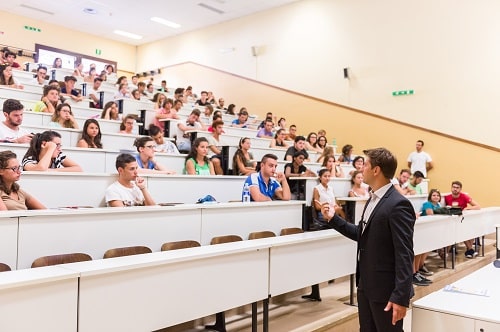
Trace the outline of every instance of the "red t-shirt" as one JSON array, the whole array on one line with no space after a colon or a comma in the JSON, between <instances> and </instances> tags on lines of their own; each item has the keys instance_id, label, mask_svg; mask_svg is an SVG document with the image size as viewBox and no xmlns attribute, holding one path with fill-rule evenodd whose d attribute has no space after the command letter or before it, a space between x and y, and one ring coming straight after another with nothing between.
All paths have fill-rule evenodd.
<instances>
[{"instance_id":1,"label":"red t-shirt","mask_svg":"<svg viewBox=\"0 0 500 332\"><path fill-rule=\"evenodd\" d=\"M467 194L461 193L460 193L458 197L454 198L451 194L446 196L444 198L446 206L454 206L458 205L462 210L465 209L472 200ZM452 203L456 202L455 205Z\"/></svg>"}]
</instances>

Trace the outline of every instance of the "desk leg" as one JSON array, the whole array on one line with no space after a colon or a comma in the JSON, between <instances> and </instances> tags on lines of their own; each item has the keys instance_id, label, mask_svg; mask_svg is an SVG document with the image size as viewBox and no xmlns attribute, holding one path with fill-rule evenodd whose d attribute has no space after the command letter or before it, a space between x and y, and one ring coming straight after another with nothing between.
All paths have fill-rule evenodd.
<instances>
[{"instance_id":1,"label":"desk leg","mask_svg":"<svg viewBox=\"0 0 500 332\"><path fill-rule=\"evenodd\" d=\"M456 244L454 244L451 246L452 250L451 260L452 264L452 269L455 269L455 265L456 253Z\"/></svg>"},{"instance_id":2,"label":"desk leg","mask_svg":"<svg viewBox=\"0 0 500 332\"><path fill-rule=\"evenodd\" d=\"M485 237L484 234L481 238L482 249L481 252L482 257L486 256L485 255L485 244L484 239L485 241Z\"/></svg>"},{"instance_id":3,"label":"desk leg","mask_svg":"<svg viewBox=\"0 0 500 332\"><path fill-rule=\"evenodd\" d=\"M267 298L263 300L263 332L268 332L269 330L269 298Z\"/></svg>"},{"instance_id":4,"label":"desk leg","mask_svg":"<svg viewBox=\"0 0 500 332\"><path fill-rule=\"evenodd\" d=\"M346 302L345 304L353 306L357 306L357 302L356 304L354 300L355 282L355 276L356 275L352 274L350 276L350 293L349 302Z\"/></svg>"},{"instance_id":5,"label":"desk leg","mask_svg":"<svg viewBox=\"0 0 500 332\"><path fill-rule=\"evenodd\" d=\"M257 302L253 302L252 305L252 332L257 332Z\"/></svg>"}]
</instances>

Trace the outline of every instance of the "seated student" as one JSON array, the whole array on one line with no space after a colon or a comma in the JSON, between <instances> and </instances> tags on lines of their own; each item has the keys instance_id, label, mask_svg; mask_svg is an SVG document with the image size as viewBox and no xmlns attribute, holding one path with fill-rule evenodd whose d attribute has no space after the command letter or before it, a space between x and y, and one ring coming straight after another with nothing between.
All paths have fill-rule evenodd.
<instances>
[{"instance_id":1,"label":"seated student","mask_svg":"<svg viewBox=\"0 0 500 332\"><path fill-rule=\"evenodd\" d=\"M235 111L234 110L236 106L235 104L230 104L228 107L226 112L225 113L225 114L234 115L235 115Z\"/></svg>"},{"instance_id":2,"label":"seated student","mask_svg":"<svg viewBox=\"0 0 500 332\"><path fill-rule=\"evenodd\" d=\"M163 119L179 119L179 116L177 115L177 111L172 108L173 104L173 103L172 99L168 98L166 98L161 108L158 108L155 113L155 117L154 124L159 127L163 130L165 130L165 122L159 120Z\"/></svg>"},{"instance_id":3,"label":"seated student","mask_svg":"<svg viewBox=\"0 0 500 332\"><path fill-rule=\"evenodd\" d=\"M352 166L355 168L349 172L349 177L350 175L351 177L355 170L359 171L363 171L364 163L364 157L360 156L356 156L358 157L355 157L352 163Z\"/></svg>"},{"instance_id":4,"label":"seated student","mask_svg":"<svg viewBox=\"0 0 500 332\"><path fill-rule=\"evenodd\" d=\"M220 142L221 135L223 131L223 127L224 123L222 120L215 120L212 125L213 130L213 134L208 137L208 156L213 164L214 170L216 175L224 175L222 165L223 160L222 151L222 145Z\"/></svg>"},{"instance_id":5,"label":"seated student","mask_svg":"<svg viewBox=\"0 0 500 332\"><path fill-rule=\"evenodd\" d=\"M43 89L43 95L40 101L39 101L34 105L33 110L35 112L45 112L53 114L57 106L61 103L60 96L60 90L58 86L52 85L46 85Z\"/></svg>"},{"instance_id":6,"label":"seated student","mask_svg":"<svg viewBox=\"0 0 500 332\"><path fill-rule=\"evenodd\" d=\"M21 144L30 142L33 136L29 131L21 127L23 119L24 106L16 99L6 99L3 104L3 114L6 120L0 123L0 141L12 143L19 143Z\"/></svg>"},{"instance_id":7,"label":"seated student","mask_svg":"<svg viewBox=\"0 0 500 332\"><path fill-rule=\"evenodd\" d=\"M100 109L103 105L100 104L100 97L99 93L102 91L100 90L103 80L101 77L96 77L94 80L92 85L87 93L89 98L91 101L89 105L92 108L96 108Z\"/></svg>"},{"instance_id":8,"label":"seated student","mask_svg":"<svg viewBox=\"0 0 500 332\"><path fill-rule=\"evenodd\" d=\"M93 83L95 78L98 77L97 72L95 68L90 68L90 69L87 76L84 77L84 82L91 83Z\"/></svg>"},{"instance_id":9,"label":"seated student","mask_svg":"<svg viewBox=\"0 0 500 332\"><path fill-rule=\"evenodd\" d=\"M288 140L295 141L297 129L296 125L293 125L293 124L289 127L286 140Z\"/></svg>"},{"instance_id":10,"label":"seated student","mask_svg":"<svg viewBox=\"0 0 500 332\"><path fill-rule=\"evenodd\" d=\"M200 111L196 108L192 110L192 111L188 117L185 122L181 121L177 124L177 130L176 143L178 148L182 153L191 151L191 144L190 133L187 133L187 131L199 129L200 131L204 128L202 124L198 121L200 115Z\"/></svg>"},{"instance_id":11,"label":"seated student","mask_svg":"<svg viewBox=\"0 0 500 332\"><path fill-rule=\"evenodd\" d=\"M317 152L322 153L327 146L327 139L325 136L319 135L319 132L318 135L317 142L315 147Z\"/></svg>"},{"instance_id":12,"label":"seated student","mask_svg":"<svg viewBox=\"0 0 500 332\"><path fill-rule=\"evenodd\" d=\"M285 140L286 136L286 133L284 129L278 129L273 139L271 140L270 145L271 148L287 148L289 147Z\"/></svg>"},{"instance_id":13,"label":"seated student","mask_svg":"<svg viewBox=\"0 0 500 332\"><path fill-rule=\"evenodd\" d=\"M217 120L221 120L222 122L222 114L220 110L218 110L214 112L212 118L212 123L216 121ZM213 128L211 123L210 126L207 127L207 131L213 133ZM225 133L224 129L223 131L222 129L222 133Z\"/></svg>"},{"instance_id":14,"label":"seated student","mask_svg":"<svg viewBox=\"0 0 500 332\"><path fill-rule=\"evenodd\" d=\"M136 116L131 114L127 114L122 120L122 122L120 125L120 129L119 133L124 134L128 134L132 135L136 133L133 132L136 120Z\"/></svg>"},{"instance_id":15,"label":"seated student","mask_svg":"<svg viewBox=\"0 0 500 332\"><path fill-rule=\"evenodd\" d=\"M423 193L420 183L423 181L424 177L423 173L419 171L415 171L412 178L409 182L407 187L409 196L410 195L419 195Z\"/></svg>"},{"instance_id":16,"label":"seated student","mask_svg":"<svg viewBox=\"0 0 500 332\"><path fill-rule=\"evenodd\" d=\"M361 171L355 170L357 171L354 171L351 177L351 181L352 187L348 194L349 197L360 197L367 198L369 197L369 193L367 185L362 181L364 181L363 172Z\"/></svg>"},{"instance_id":17,"label":"seated student","mask_svg":"<svg viewBox=\"0 0 500 332\"><path fill-rule=\"evenodd\" d=\"M336 198L333 191L333 187L329 185L330 180L331 178L329 170L325 169L320 169L318 176L319 184L313 188L313 199L312 203L317 215L317 219L327 224L328 220L322 216L321 209L323 204L329 204L330 208L334 208L336 213L345 218L345 215L342 207L337 205Z\"/></svg>"},{"instance_id":18,"label":"seated student","mask_svg":"<svg viewBox=\"0 0 500 332\"><path fill-rule=\"evenodd\" d=\"M83 63L79 62L77 63L75 63L75 68L73 73L73 77L74 76L78 78L82 78L82 80L85 76L84 72L84 68Z\"/></svg>"},{"instance_id":19,"label":"seated student","mask_svg":"<svg viewBox=\"0 0 500 332\"><path fill-rule=\"evenodd\" d=\"M433 276L433 272L429 271L425 266L425 260L429 253L422 253L414 257L414 266L413 283L416 285L426 286L433 282L423 276ZM423 205L421 209L421 216L432 215L436 209L440 208L440 204L441 198L440 192L436 189L431 189L429 192L428 199ZM443 251L440 251L439 255L443 255Z\"/></svg>"},{"instance_id":20,"label":"seated student","mask_svg":"<svg viewBox=\"0 0 500 332\"><path fill-rule=\"evenodd\" d=\"M168 97L164 94L160 92L156 93L155 93L152 99L152 101L154 104L154 109L159 109L163 107L164 107L164 103L167 98Z\"/></svg>"},{"instance_id":21,"label":"seated student","mask_svg":"<svg viewBox=\"0 0 500 332\"><path fill-rule=\"evenodd\" d=\"M408 185L408 179L410 178L411 174L410 170L408 169L402 169L400 172L399 176L392 179L391 182L396 190L401 194L406 196L409 192Z\"/></svg>"},{"instance_id":22,"label":"seated student","mask_svg":"<svg viewBox=\"0 0 500 332\"><path fill-rule=\"evenodd\" d=\"M61 136L58 132L52 131L44 131L46 132L34 134L29 147L23 158L22 163L23 169L26 171L49 171L72 172L82 172L82 168L74 161L64 155L62 151Z\"/></svg>"},{"instance_id":23,"label":"seated student","mask_svg":"<svg viewBox=\"0 0 500 332\"><path fill-rule=\"evenodd\" d=\"M119 112L118 106L116 102L112 101L108 101L104 106L101 115L101 119L112 120L121 120L121 115Z\"/></svg>"},{"instance_id":24,"label":"seated student","mask_svg":"<svg viewBox=\"0 0 500 332\"><path fill-rule=\"evenodd\" d=\"M291 199L291 195L287 180L284 174L280 172L276 172L277 164L277 156L273 154L267 154L262 157L260 165L260 172L250 174L245 181L243 189L247 184L249 188L251 201L261 202L275 200L277 199L287 201Z\"/></svg>"},{"instance_id":25,"label":"seated student","mask_svg":"<svg viewBox=\"0 0 500 332\"><path fill-rule=\"evenodd\" d=\"M95 148L102 149L103 147L101 140L102 135L98 121L94 119L87 119L84 124L81 139L77 143L77 147L84 148Z\"/></svg>"},{"instance_id":26,"label":"seated student","mask_svg":"<svg viewBox=\"0 0 500 332\"><path fill-rule=\"evenodd\" d=\"M328 169L330 172L330 176L332 177L341 178L345 178L345 176L342 167L340 166L340 162L339 162L335 160L335 156L332 154L333 155L329 155L323 160L322 167Z\"/></svg>"},{"instance_id":27,"label":"seated student","mask_svg":"<svg viewBox=\"0 0 500 332\"><path fill-rule=\"evenodd\" d=\"M136 160L138 164L139 169L139 173L145 173L168 174L175 174L175 171L169 170L164 166L158 163L155 158L155 154L156 144L152 138L148 136L143 136L135 140L134 145L137 149L138 153L136 156Z\"/></svg>"},{"instance_id":28,"label":"seated student","mask_svg":"<svg viewBox=\"0 0 500 332\"><path fill-rule=\"evenodd\" d=\"M36 75L32 81L33 84L38 85L45 86L47 82L46 77L47 79L47 67L43 66L40 66L37 68Z\"/></svg>"},{"instance_id":29,"label":"seated student","mask_svg":"<svg viewBox=\"0 0 500 332\"><path fill-rule=\"evenodd\" d=\"M242 108L238 114L238 118L233 120L231 126L234 127L244 128L248 128L248 113L246 109L247 108ZM232 103L230 106L230 108L232 104L233 105Z\"/></svg>"},{"instance_id":30,"label":"seated student","mask_svg":"<svg viewBox=\"0 0 500 332\"><path fill-rule=\"evenodd\" d=\"M140 100L141 98L140 91L137 89L133 89L135 90L132 90L131 94L131 98L135 100Z\"/></svg>"},{"instance_id":31,"label":"seated student","mask_svg":"<svg viewBox=\"0 0 500 332\"><path fill-rule=\"evenodd\" d=\"M305 183L302 181L289 179L292 177L314 177L317 175L305 166L303 164L305 157L303 151L299 151L294 154L292 162L285 165L285 175L289 185L292 199L297 200L301 200L305 199L305 195L304 191L305 187Z\"/></svg>"},{"instance_id":32,"label":"seated student","mask_svg":"<svg viewBox=\"0 0 500 332\"><path fill-rule=\"evenodd\" d=\"M317 158L316 162L319 163L323 163L326 157L330 156L334 156L334 152L333 147L329 146L330 147L326 147L318 158Z\"/></svg>"},{"instance_id":33,"label":"seated student","mask_svg":"<svg viewBox=\"0 0 500 332\"><path fill-rule=\"evenodd\" d=\"M189 153L186 157L185 166L185 173L189 175L215 175L214 169L212 163L207 156L208 152L208 140L204 137L199 137L194 140L191 151Z\"/></svg>"},{"instance_id":34,"label":"seated student","mask_svg":"<svg viewBox=\"0 0 500 332\"><path fill-rule=\"evenodd\" d=\"M145 185L144 179L138 176L138 165L135 157L129 154L119 154L116 159L116 168L118 172L118 180L112 184L106 189L105 196L105 200L108 207L142 206L153 206L155 203Z\"/></svg>"},{"instance_id":35,"label":"seated student","mask_svg":"<svg viewBox=\"0 0 500 332\"><path fill-rule=\"evenodd\" d=\"M114 95L114 99L131 98L133 98L132 97L128 90L128 83L124 82L126 83L123 83L119 84L117 93Z\"/></svg>"},{"instance_id":36,"label":"seated student","mask_svg":"<svg viewBox=\"0 0 500 332\"><path fill-rule=\"evenodd\" d=\"M256 168L257 164L254 160L252 153L248 151L251 147L251 141L249 137L245 137L239 140L239 147L235 153L233 157L233 164L232 169L234 175L248 175L256 172Z\"/></svg>"},{"instance_id":37,"label":"seated student","mask_svg":"<svg viewBox=\"0 0 500 332\"><path fill-rule=\"evenodd\" d=\"M6 53L6 59L8 64L14 69L20 69L21 65L14 60L18 57L17 56L16 53L10 51Z\"/></svg>"},{"instance_id":38,"label":"seated student","mask_svg":"<svg viewBox=\"0 0 500 332\"><path fill-rule=\"evenodd\" d=\"M63 128L67 128L78 129L78 125L76 121L73 116L70 104L64 103L58 105L55 111L52 116L51 120L52 121L48 123L49 127Z\"/></svg>"},{"instance_id":39,"label":"seated student","mask_svg":"<svg viewBox=\"0 0 500 332\"><path fill-rule=\"evenodd\" d=\"M339 162L350 163L354 161L353 156L353 152L354 150L352 145L351 144L347 144L342 147L342 152L341 156L338 157Z\"/></svg>"},{"instance_id":40,"label":"seated student","mask_svg":"<svg viewBox=\"0 0 500 332\"><path fill-rule=\"evenodd\" d=\"M200 117L199 120L202 124L206 125L210 124L211 119L214 109L212 105L210 104L209 104L204 107L204 109L203 113Z\"/></svg>"},{"instance_id":41,"label":"seated student","mask_svg":"<svg viewBox=\"0 0 500 332\"><path fill-rule=\"evenodd\" d=\"M288 148L285 154L284 160L288 161L292 161L294 154L299 151L303 151L305 156L305 161L309 161L309 155L305 149L305 137L303 136L296 136L294 141L294 145Z\"/></svg>"},{"instance_id":42,"label":"seated student","mask_svg":"<svg viewBox=\"0 0 500 332\"><path fill-rule=\"evenodd\" d=\"M164 132L161 129L161 128L152 124L149 128L149 134L156 144L156 148L155 150L156 152L160 152L177 155L180 154L177 148L174 143L168 140L165 140L164 136Z\"/></svg>"},{"instance_id":43,"label":"seated student","mask_svg":"<svg viewBox=\"0 0 500 332\"><path fill-rule=\"evenodd\" d=\"M80 92L75 89L74 88L75 84L78 80L73 76L65 76L65 81L64 79L65 86L61 88L61 94L62 94L72 99L73 101L78 102L83 100L83 97Z\"/></svg>"},{"instance_id":44,"label":"seated student","mask_svg":"<svg viewBox=\"0 0 500 332\"><path fill-rule=\"evenodd\" d=\"M17 83L14 79L12 75L12 69L11 65L7 63L8 64L0 64L0 85L3 85L12 88L20 89L24 89L23 85Z\"/></svg>"},{"instance_id":45,"label":"seated student","mask_svg":"<svg viewBox=\"0 0 500 332\"><path fill-rule=\"evenodd\" d=\"M58 57L54 59L53 63L52 68L62 68L62 59Z\"/></svg>"},{"instance_id":46,"label":"seated student","mask_svg":"<svg viewBox=\"0 0 500 332\"><path fill-rule=\"evenodd\" d=\"M317 148L317 143L318 135L314 132L310 132L312 133L309 133L306 139L305 148L306 150L319 152L320 153L323 151Z\"/></svg>"},{"instance_id":47,"label":"seated student","mask_svg":"<svg viewBox=\"0 0 500 332\"><path fill-rule=\"evenodd\" d=\"M20 186L16 183L20 178L22 169L18 162L16 154L13 152L8 150L0 152L0 194L1 198L0 203L0 210L20 210L45 209L45 206L35 198L20 188Z\"/></svg>"},{"instance_id":48,"label":"seated student","mask_svg":"<svg viewBox=\"0 0 500 332\"><path fill-rule=\"evenodd\" d=\"M263 128L259 129L256 136L260 138L262 138L273 139L274 135L273 130L273 121L269 119L267 119Z\"/></svg>"}]
</instances>

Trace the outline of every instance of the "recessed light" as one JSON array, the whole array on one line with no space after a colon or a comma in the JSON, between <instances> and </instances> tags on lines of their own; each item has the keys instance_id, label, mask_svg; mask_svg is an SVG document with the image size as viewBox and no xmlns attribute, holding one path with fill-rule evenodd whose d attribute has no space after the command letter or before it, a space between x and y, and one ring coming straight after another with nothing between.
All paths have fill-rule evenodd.
<instances>
[{"instance_id":1,"label":"recessed light","mask_svg":"<svg viewBox=\"0 0 500 332\"><path fill-rule=\"evenodd\" d=\"M165 19L157 17L151 17L151 21L153 21L167 26L172 28L176 29L181 27L181 25L177 23L169 21Z\"/></svg>"},{"instance_id":2,"label":"recessed light","mask_svg":"<svg viewBox=\"0 0 500 332\"><path fill-rule=\"evenodd\" d=\"M93 15L97 14L97 10L93 8L84 8L83 11L85 13Z\"/></svg>"},{"instance_id":3,"label":"recessed light","mask_svg":"<svg viewBox=\"0 0 500 332\"><path fill-rule=\"evenodd\" d=\"M128 32L120 30L114 30L113 32L116 34L133 39L139 40L143 38L143 36L142 36Z\"/></svg>"}]
</instances>

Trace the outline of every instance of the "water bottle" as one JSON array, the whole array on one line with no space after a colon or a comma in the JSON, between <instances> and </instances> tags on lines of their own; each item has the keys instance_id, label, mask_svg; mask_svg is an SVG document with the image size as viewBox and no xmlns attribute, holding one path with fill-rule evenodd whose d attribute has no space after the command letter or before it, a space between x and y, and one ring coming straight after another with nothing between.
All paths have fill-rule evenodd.
<instances>
[{"instance_id":1,"label":"water bottle","mask_svg":"<svg viewBox=\"0 0 500 332\"><path fill-rule=\"evenodd\" d=\"M242 202L245 203L250 203L251 199L250 198L250 194L249 187L248 183L245 183L244 185L242 198Z\"/></svg>"}]
</instances>

